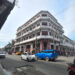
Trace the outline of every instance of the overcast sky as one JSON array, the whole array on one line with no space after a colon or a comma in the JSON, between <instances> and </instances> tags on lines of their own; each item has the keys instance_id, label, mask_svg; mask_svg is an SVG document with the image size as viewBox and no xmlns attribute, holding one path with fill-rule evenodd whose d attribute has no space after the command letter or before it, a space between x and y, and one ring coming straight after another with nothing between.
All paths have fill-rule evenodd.
<instances>
[{"instance_id":1,"label":"overcast sky","mask_svg":"<svg viewBox=\"0 0 75 75\"><path fill-rule=\"evenodd\" d=\"M17 0L18 2L14 8L11 12L11 14L9 15L7 20L4 25L0 31L0 47L3 47L4 46L13 39L15 39L16 35L16 31L18 27L22 25L37 13L42 10L46 10L50 12L58 21L63 27L64 31L64 34L73 40L75 40L75 24L74 26L75 22L75 0Z\"/></svg>"}]
</instances>

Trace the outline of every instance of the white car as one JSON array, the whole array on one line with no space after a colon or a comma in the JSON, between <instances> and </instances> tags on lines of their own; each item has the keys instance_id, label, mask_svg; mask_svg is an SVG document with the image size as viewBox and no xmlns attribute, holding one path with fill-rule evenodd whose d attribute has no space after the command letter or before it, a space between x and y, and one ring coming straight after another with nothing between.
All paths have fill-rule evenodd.
<instances>
[{"instance_id":1,"label":"white car","mask_svg":"<svg viewBox=\"0 0 75 75\"><path fill-rule=\"evenodd\" d=\"M5 53L1 52L0 53L0 58L5 58Z\"/></svg>"},{"instance_id":2,"label":"white car","mask_svg":"<svg viewBox=\"0 0 75 75\"><path fill-rule=\"evenodd\" d=\"M23 54L21 54L21 59L29 61L36 60L36 56L34 55L29 54L31 53L26 52Z\"/></svg>"}]
</instances>

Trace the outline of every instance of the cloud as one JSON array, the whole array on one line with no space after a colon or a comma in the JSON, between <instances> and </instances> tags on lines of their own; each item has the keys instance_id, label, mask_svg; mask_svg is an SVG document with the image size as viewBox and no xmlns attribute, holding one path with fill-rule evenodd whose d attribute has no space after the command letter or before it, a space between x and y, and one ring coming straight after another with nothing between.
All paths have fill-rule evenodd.
<instances>
[{"instance_id":1,"label":"cloud","mask_svg":"<svg viewBox=\"0 0 75 75\"><path fill-rule=\"evenodd\" d=\"M72 36L70 35L75 35L74 31L75 33L75 3L74 2L70 2L67 9L66 8L66 12L64 14L63 25L65 33L65 35L69 36L70 37Z\"/></svg>"}]
</instances>

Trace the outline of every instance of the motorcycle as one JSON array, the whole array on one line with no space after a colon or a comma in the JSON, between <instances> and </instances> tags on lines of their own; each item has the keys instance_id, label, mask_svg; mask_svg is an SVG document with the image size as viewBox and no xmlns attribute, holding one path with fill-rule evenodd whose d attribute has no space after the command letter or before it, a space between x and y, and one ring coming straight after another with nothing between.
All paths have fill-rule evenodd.
<instances>
[{"instance_id":1,"label":"motorcycle","mask_svg":"<svg viewBox=\"0 0 75 75\"><path fill-rule=\"evenodd\" d=\"M75 75L75 59L73 65L72 63L68 63L68 67L69 75Z\"/></svg>"}]
</instances>

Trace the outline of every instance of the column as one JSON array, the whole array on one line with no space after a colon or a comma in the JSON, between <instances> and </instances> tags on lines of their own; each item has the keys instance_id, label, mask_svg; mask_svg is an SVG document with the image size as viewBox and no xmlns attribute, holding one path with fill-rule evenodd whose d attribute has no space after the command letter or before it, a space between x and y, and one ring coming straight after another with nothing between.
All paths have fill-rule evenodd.
<instances>
[{"instance_id":1,"label":"column","mask_svg":"<svg viewBox=\"0 0 75 75\"><path fill-rule=\"evenodd\" d=\"M24 45L24 54L26 51L26 45Z\"/></svg>"},{"instance_id":2,"label":"column","mask_svg":"<svg viewBox=\"0 0 75 75\"><path fill-rule=\"evenodd\" d=\"M54 44L54 50L56 50L56 44Z\"/></svg>"},{"instance_id":3,"label":"column","mask_svg":"<svg viewBox=\"0 0 75 75\"><path fill-rule=\"evenodd\" d=\"M19 50L21 53L21 46L19 46Z\"/></svg>"},{"instance_id":4,"label":"column","mask_svg":"<svg viewBox=\"0 0 75 75\"><path fill-rule=\"evenodd\" d=\"M40 29L40 36L42 36L42 31Z\"/></svg>"},{"instance_id":5,"label":"column","mask_svg":"<svg viewBox=\"0 0 75 75\"><path fill-rule=\"evenodd\" d=\"M47 40L47 49L50 49L50 40Z\"/></svg>"},{"instance_id":6,"label":"column","mask_svg":"<svg viewBox=\"0 0 75 75\"><path fill-rule=\"evenodd\" d=\"M44 49L43 40L40 40L40 51L42 51Z\"/></svg>"},{"instance_id":7,"label":"column","mask_svg":"<svg viewBox=\"0 0 75 75\"><path fill-rule=\"evenodd\" d=\"M33 48L33 44L31 44L30 52L32 55Z\"/></svg>"}]
</instances>

